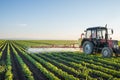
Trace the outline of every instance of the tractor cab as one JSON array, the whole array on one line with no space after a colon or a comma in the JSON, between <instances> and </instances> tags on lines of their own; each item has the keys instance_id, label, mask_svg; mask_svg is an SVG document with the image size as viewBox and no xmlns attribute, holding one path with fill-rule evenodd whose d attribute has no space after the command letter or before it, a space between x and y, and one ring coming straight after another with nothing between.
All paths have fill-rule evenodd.
<instances>
[{"instance_id":1,"label":"tractor cab","mask_svg":"<svg viewBox=\"0 0 120 80\"><path fill-rule=\"evenodd\" d=\"M84 48L83 49L83 52L86 54L91 54L95 52L95 53L99 53L102 52L103 57L111 57L113 55L113 51L117 56L120 51L118 48L118 42L117 40L112 40L110 37L111 34L113 34L113 30L111 29L109 29L106 27L97 26L99 27L94 27L88 28L85 30L85 34L83 34L81 35L81 39L83 35L84 35L84 37L81 42L80 47ZM117 46L116 48L113 46Z\"/></svg>"},{"instance_id":2,"label":"tractor cab","mask_svg":"<svg viewBox=\"0 0 120 80\"><path fill-rule=\"evenodd\" d=\"M89 28L84 32L86 32L85 37L85 38L92 39L108 39L108 36L106 36L107 32L107 28L105 27L91 27L93 28Z\"/></svg>"}]
</instances>

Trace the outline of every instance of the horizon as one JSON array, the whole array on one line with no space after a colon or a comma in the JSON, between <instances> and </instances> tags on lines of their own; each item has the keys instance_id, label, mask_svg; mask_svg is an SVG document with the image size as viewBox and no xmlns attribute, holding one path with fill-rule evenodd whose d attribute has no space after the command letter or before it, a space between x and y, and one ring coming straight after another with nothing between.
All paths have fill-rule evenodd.
<instances>
[{"instance_id":1,"label":"horizon","mask_svg":"<svg viewBox=\"0 0 120 80\"><path fill-rule=\"evenodd\" d=\"M99 26L105 26L106 23L108 26L108 28L112 28L114 30L114 34L111 36L113 40L116 39L120 40L120 33L118 30L120 26L120 22L119 24L120 18L120 4L119 6L120 1L118 0L112 1L114 0L102 0L98 1L94 0L89 1L87 0L49 0L51 1L47 0L43 1L44 0L35 0L37 1L29 0L0 0L0 11L1 9L0 18L0 39L6 39L19 40L17 39L26 40L78 40L80 37L81 33L83 33L85 29L92 26L92 27Z\"/></svg>"}]
</instances>

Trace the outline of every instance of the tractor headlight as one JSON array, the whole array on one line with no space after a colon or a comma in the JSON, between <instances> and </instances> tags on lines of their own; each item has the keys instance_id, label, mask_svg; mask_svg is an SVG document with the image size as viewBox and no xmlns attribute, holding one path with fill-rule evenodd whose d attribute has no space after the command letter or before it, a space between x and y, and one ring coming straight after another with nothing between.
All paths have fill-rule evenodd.
<instances>
[{"instance_id":1,"label":"tractor headlight","mask_svg":"<svg viewBox=\"0 0 120 80\"><path fill-rule=\"evenodd\" d=\"M119 49L118 41L116 40L114 40L112 44L113 44L113 48L118 49Z\"/></svg>"},{"instance_id":2,"label":"tractor headlight","mask_svg":"<svg viewBox=\"0 0 120 80\"><path fill-rule=\"evenodd\" d=\"M114 45L114 48L119 49L119 46L118 45Z\"/></svg>"},{"instance_id":3,"label":"tractor headlight","mask_svg":"<svg viewBox=\"0 0 120 80\"><path fill-rule=\"evenodd\" d=\"M117 45L117 49L119 49L119 45Z\"/></svg>"}]
</instances>

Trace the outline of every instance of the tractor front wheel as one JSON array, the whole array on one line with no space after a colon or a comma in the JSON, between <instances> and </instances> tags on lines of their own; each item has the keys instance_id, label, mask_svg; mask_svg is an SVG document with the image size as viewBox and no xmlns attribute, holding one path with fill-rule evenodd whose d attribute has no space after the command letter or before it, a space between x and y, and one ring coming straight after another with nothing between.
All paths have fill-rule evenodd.
<instances>
[{"instance_id":1,"label":"tractor front wheel","mask_svg":"<svg viewBox=\"0 0 120 80\"><path fill-rule=\"evenodd\" d=\"M113 52L111 48L107 47L104 47L102 50L102 56L105 57L112 57L113 56Z\"/></svg>"},{"instance_id":2,"label":"tractor front wheel","mask_svg":"<svg viewBox=\"0 0 120 80\"><path fill-rule=\"evenodd\" d=\"M92 54L93 52L93 48L94 46L92 45L94 44L88 41L86 41L85 43L84 41L83 48L83 52L86 54Z\"/></svg>"}]
</instances>

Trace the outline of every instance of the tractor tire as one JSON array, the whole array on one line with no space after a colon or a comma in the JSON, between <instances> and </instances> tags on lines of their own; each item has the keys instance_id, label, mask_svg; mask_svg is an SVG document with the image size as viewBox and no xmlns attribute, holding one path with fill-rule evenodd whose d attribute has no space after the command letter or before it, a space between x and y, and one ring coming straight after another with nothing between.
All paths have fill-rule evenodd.
<instances>
[{"instance_id":1,"label":"tractor tire","mask_svg":"<svg viewBox=\"0 0 120 80\"><path fill-rule=\"evenodd\" d=\"M118 57L119 56L118 53L115 53L115 56Z\"/></svg>"},{"instance_id":2,"label":"tractor tire","mask_svg":"<svg viewBox=\"0 0 120 80\"><path fill-rule=\"evenodd\" d=\"M86 41L83 43L83 52L86 54L92 54L93 52L93 50L94 46L92 42Z\"/></svg>"},{"instance_id":3,"label":"tractor tire","mask_svg":"<svg viewBox=\"0 0 120 80\"><path fill-rule=\"evenodd\" d=\"M104 47L102 50L102 56L105 57L112 57L113 56L113 52L111 48L107 47Z\"/></svg>"}]
</instances>

